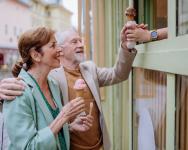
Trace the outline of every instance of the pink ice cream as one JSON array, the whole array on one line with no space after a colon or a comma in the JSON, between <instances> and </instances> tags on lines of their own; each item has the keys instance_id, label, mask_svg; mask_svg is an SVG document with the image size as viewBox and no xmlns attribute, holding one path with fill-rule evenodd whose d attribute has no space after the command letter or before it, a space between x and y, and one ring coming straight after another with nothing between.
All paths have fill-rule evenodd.
<instances>
[{"instance_id":1,"label":"pink ice cream","mask_svg":"<svg viewBox=\"0 0 188 150\"><path fill-rule=\"evenodd\" d=\"M77 79L75 83L73 88L76 90L86 89L84 88L86 88L86 84L84 80L82 79Z\"/></svg>"}]
</instances>

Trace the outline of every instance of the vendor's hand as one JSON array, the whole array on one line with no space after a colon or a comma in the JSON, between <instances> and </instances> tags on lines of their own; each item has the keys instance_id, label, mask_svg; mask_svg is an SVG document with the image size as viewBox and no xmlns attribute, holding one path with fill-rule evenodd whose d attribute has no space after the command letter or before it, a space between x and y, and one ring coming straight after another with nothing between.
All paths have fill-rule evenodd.
<instances>
[{"instance_id":1,"label":"vendor's hand","mask_svg":"<svg viewBox=\"0 0 188 150\"><path fill-rule=\"evenodd\" d=\"M146 24L140 23L142 24L137 24L137 26L135 27L144 29L148 30L148 24Z\"/></svg>"},{"instance_id":2,"label":"vendor's hand","mask_svg":"<svg viewBox=\"0 0 188 150\"><path fill-rule=\"evenodd\" d=\"M142 43L143 42L147 42L151 40L151 35L149 30L138 27L137 28L133 29L135 30L129 29L126 30L127 37L130 41L134 41Z\"/></svg>"},{"instance_id":3,"label":"vendor's hand","mask_svg":"<svg viewBox=\"0 0 188 150\"><path fill-rule=\"evenodd\" d=\"M70 131L78 131L83 132L87 131L92 127L93 121L93 119L94 121L93 116L89 115L85 116L77 116L77 117L73 122L69 124L70 128Z\"/></svg>"},{"instance_id":4,"label":"vendor's hand","mask_svg":"<svg viewBox=\"0 0 188 150\"><path fill-rule=\"evenodd\" d=\"M25 86L23 82L20 78L7 78L0 81L0 99L8 100L12 100L15 99L16 95L17 96L23 95L22 94L25 88Z\"/></svg>"},{"instance_id":5,"label":"vendor's hand","mask_svg":"<svg viewBox=\"0 0 188 150\"><path fill-rule=\"evenodd\" d=\"M79 97L77 98L76 98L73 100L72 100L63 107L59 115L57 115L65 119L66 121L67 122L71 120L71 119L75 117L82 112L85 111L85 106L83 98Z\"/></svg>"}]
</instances>

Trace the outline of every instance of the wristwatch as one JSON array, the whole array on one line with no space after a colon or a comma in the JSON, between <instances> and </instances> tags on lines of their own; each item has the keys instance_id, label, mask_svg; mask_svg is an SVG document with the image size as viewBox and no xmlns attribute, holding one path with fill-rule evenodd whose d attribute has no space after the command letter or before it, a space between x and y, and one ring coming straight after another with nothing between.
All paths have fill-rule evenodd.
<instances>
[{"instance_id":1,"label":"wristwatch","mask_svg":"<svg viewBox=\"0 0 188 150\"><path fill-rule=\"evenodd\" d=\"M152 42L153 41L157 40L158 36L158 34L156 30L152 30L150 33L151 37Z\"/></svg>"}]
</instances>

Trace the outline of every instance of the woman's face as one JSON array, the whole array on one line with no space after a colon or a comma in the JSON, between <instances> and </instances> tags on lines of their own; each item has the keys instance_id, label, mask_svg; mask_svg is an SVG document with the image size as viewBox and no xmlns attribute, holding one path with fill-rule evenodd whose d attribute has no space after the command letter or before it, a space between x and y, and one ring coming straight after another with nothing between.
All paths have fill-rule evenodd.
<instances>
[{"instance_id":1,"label":"woman's face","mask_svg":"<svg viewBox=\"0 0 188 150\"><path fill-rule=\"evenodd\" d=\"M57 45L55 37L53 36L50 40L48 44L44 45L42 48L41 54L42 54L40 63L44 66L46 66L50 68L51 69L58 68L60 65L60 61L59 56L60 58L60 53L61 49L57 47Z\"/></svg>"}]
</instances>

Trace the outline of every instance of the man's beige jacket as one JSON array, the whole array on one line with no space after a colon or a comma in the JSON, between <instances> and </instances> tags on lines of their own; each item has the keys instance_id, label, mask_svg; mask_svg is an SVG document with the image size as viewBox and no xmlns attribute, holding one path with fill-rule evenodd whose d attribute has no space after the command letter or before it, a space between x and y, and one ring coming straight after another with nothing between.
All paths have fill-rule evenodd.
<instances>
[{"instance_id":1,"label":"man's beige jacket","mask_svg":"<svg viewBox=\"0 0 188 150\"><path fill-rule=\"evenodd\" d=\"M103 146L104 150L110 150L111 146L109 136L107 130L101 105L101 98L99 90L100 87L111 85L121 82L127 79L131 70L133 61L136 55L136 49L132 52L130 52L121 48L120 48L117 60L113 68L100 68L96 66L94 62L90 61L87 61L80 64L80 70L83 77L90 89L93 95L97 105L100 112L100 125L103 137ZM63 96L63 101L65 104L69 101L68 98L68 89L67 82L63 67L61 67L52 71L51 71L50 75L59 82L60 86Z\"/></svg>"}]
</instances>

